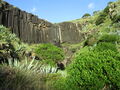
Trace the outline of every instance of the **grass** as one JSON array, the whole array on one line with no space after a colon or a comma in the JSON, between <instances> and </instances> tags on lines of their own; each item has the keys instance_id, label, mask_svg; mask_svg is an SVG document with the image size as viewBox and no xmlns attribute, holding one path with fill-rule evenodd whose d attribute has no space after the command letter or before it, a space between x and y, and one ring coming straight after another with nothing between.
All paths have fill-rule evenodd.
<instances>
[{"instance_id":1,"label":"grass","mask_svg":"<svg viewBox=\"0 0 120 90\"><path fill-rule=\"evenodd\" d=\"M43 66L35 62L33 61L35 60L29 61L25 60L23 64L23 62L20 62L16 60L14 62L10 60L9 60L8 64L4 63L1 65L0 66L0 89L5 90L45 90L46 86L45 81L46 74L43 69L44 69Z\"/></svg>"}]
</instances>

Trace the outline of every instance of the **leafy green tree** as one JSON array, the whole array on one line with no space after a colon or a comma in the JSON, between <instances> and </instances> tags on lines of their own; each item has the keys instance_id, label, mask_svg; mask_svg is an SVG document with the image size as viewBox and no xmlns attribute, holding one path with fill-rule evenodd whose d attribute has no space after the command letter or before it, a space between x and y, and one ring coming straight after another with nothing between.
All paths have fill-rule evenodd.
<instances>
[{"instance_id":1,"label":"leafy green tree","mask_svg":"<svg viewBox=\"0 0 120 90\"><path fill-rule=\"evenodd\" d=\"M89 13L87 13L83 15L82 18L85 18L91 16Z\"/></svg>"}]
</instances>

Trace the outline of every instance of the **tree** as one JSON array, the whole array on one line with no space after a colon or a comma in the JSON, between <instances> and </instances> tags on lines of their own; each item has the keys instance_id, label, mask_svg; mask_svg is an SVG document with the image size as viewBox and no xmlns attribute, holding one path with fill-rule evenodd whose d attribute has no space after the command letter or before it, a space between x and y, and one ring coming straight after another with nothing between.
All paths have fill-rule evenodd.
<instances>
[{"instance_id":1,"label":"tree","mask_svg":"<svg viewBox=\"0 0 120 90\"><path fill-rule=\"evenodd\" d=\"M91 16L89 13L87 13L83 15L82 18L85 18Z\"/></svg>"}]
</instances>

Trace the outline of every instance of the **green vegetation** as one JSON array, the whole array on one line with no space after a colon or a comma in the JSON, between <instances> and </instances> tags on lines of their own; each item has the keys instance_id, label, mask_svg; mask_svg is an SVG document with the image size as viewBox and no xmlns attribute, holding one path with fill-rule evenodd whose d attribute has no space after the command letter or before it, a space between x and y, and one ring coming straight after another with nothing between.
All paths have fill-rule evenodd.
<instances>
[{"instance_id":1,"label":"green vegetation","mask_svg":"<svg viewBox=\"0 0 120 90\"><path fill-rule=\"evenodd\" d=\"M96 47L95 50L98 51L111 50L117 52L117 48L115 44L111 43L101 42L103 43L99 43Z\"/></svg>"},{"instance_id":2,"label":"green vegetation","mask_svg":"<svg viewBox=\"0 0 120 90\"><path fill-rule=\"evenodd\" d=\"M97 39L100 39L95 43L96 45L87 46L83 48L78 52L76 54L74 60L69 66L67 69L68 74L66 78L62 77L59 79L58 77L58 81L55 81L56 84L52 85L55 87L53 88L58 88L58 90L100 90L104 88L110 89L111 90L116 89L114 90L119 90L120 84L120 77L119 79L120 73L120 54L118 51L117 47L115 43L116 42L118 41L118 35L114 35L115 34L111 35L104 35ZM109 38L106 38L107 37ZM64 87L61 87L62 86Z\"/></svg>"},{"instance_id":3,"label":"green vegetation","mask_svg":"<svg viewBox=\"0 0 120 90\"><path fill-rule=\"evenodd\" d=\"M14 41L18 42L19 40L16 36L15 34L11 34L10 31L10 29L8 29L2 26L0 26L0 41L3 42L7 42Z\"/></svg>"},{"instance_id":4,"label":"green vegetation","mask_svg":"<svg viewBox=\"0 0 120 90\"><path fill-rule=\"evenodd\" d=\"M120 36L119 35L111 34L112 35L107 34L105 35L103 35L100 39L101 42L111 42L112 43L119 42L120 38Z\"/></svg>"},{"instance_id":5,"label":"green vegetation","mask_svg":"<svg viewBox=\"0 0 120 90\"><path fill-rule=\"evenodd\" d=\"M42 59L47 61L47 63L53 63L54 64L58 62L63 60L64 58L64 53L62 49L58 47L51 44L42 44L38 45L35 49L35 53L42 58Z\"/></svg>"},{"instance_id":6,"label":"green vegetation","mask_svg":"<svg viewBox=\"0 0 120 90\"><path fill-rule=\"evenodd\" d=\"M69 22L78 23L82 25L83 25L82 30L81 32L85 33L90 32L86 38L86 39L84 42L84 44L79 44L79 46L78 46L79 51L77 50L75 54L74 55L73 61L71 63L67 68L67 77L61 77L57 78L57 80L50 82L53 82L52 86L53 86L52 90L56 89L59 90L103 90L101 89L108 90L119 90L120 88L120 63L120 38L119 27L120 29L119 17L117 18L114 14L117 14L115 15L119 16L119 13L118 13L120 9L119 7L120 1L116 1L118 2L112 2L108 3L108 5L103 11L99 11L92 16L71 21ZM109 10L111 9L116 13L112 14ZM77 45L78 44L74 45L69 45L70 48ZM67 43L66 46L68 46ZM79 47L83 47L81 48L79 48Z\"/></svg>"},{"instance_id":7,"label":"green vegetation","mask_svg":"<svg viewBox=\"0 0 120 90\"><path fill-rule=\"evenodd\" d=\"M40 73L38 72L40 72L40 68L42 68L41 65L36 64L38 63L34 64L34 61L28 62L26 59L24 62L20 62L16 60L15 62L14 62L10 60L9 60L8 64L4 64L0 65L0 89L3 90L9 90L7 89L16 90L42 90L40 89L44 90L45 88L45 75L44 75Z\"/></svg>"},{"instance_id":8,"label":"green vegetation","mask_svg":"<svg viewBox=\"0 0 120 90\"><path fill-rule=\"evenodd\" d=\"M109 2L107 7L103 10L101 11L93 12L95 13L92 17L88 14L83 15L84 18L79 19L71 21L70 22L81 24L81 26L82 30L80 32L85 35L85 40L77 44L73 44L63 43L60 48L51 44L33 44L29 45L21 42L16 36L16 35L11 33L10 29L8 29L2 26L0 26L0 60L4 59L8 61L7 62L1 63L0 66L0 89L3 90L9 89L12 90L67 90L120 90L120 29L120 19L119 15L120 9L119 4L120 6L120 0L119 0L115 2ZM66 64L65 68L66 68L64 71L58 70L57 64L63 62L68 60L70 65ZM37 56L41 59L35 60L31 57L36 57ZM19 58L13 58L12 56L18 54ZM12 52L15 53L11 56L12 55L8 52ZM3 48L4 44L7 47ZM52 72L52 69L54 69L54 72ZM27 53L28 51L27 56L26 55L26 51ZM9 47L9 45L11 46L13 47Z\"/></svg>"},{"instance_id":9,"label":"green vegetation","mask_svg":"<svg viewBox=\"0 0 120 90\"><path fill-rule=\"evenodd\" d=\"M83 15L82 18L85 18L91 16L89 13L87 13Z\"/></svg>"},{"instance_id":10,"label":"green vegetation","mask_svg":"<svg viewBox=\"0 0 120 90\"><path fill-rule=\"evenodd\" d=\"M81 90L79 89L86 90L99 90L103 88L107 85L108 85L108 87L112 89L113 88L118 90L120 86L118 85L120 85L119 81L120 83L120 78L118 78L120 74L120 62L118 58L120 57L116 55L118 54L113 51L109 50L105 50L105 51L98 52L94 51L90 51L81 53L78 54L75 60L68 70L69 75L68 78L69 85L72 89L71 90L75 89L76 87L76 90Z\"/></svg>"}]
</instances>

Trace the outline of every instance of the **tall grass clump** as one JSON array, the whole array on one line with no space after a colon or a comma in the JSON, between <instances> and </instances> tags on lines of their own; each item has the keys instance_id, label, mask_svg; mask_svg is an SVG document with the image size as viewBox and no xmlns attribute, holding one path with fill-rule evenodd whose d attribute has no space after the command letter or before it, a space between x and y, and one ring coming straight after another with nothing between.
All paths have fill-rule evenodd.
<instances>
[{"instance_id":1,"label":"tall grass clump","mask_svg":"<svg viewBox=\"0 0 120 90\"><path fill-rule=\"evenodd\" d=\"M10 60L9 60L8 64L4 64L0 65L0 90L45 90L46 84L45 85L45 80L46 74L42 73L41 73L40 69L41 71L41 65L38 64L33 61L28 62L27 60L23 63L18 61L14 61L14 62Z\"/></svg>"}]
</instances>

